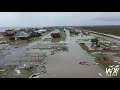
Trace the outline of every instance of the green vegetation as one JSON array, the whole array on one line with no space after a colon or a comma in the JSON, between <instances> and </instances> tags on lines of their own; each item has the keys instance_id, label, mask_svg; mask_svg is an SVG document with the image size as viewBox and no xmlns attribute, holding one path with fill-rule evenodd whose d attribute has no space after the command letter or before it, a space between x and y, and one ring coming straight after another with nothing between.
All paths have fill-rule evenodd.
<instances>
[{"instance_id":1,"label":"green vegetation","mask_svg":"<svg viewBox=\"0 0 120 90\"><path fill-rule=\"evenodd\" d=\"M32 37L28 39L28 42L41 40L41 37Z\"/></svg>"},{"instance_id":2,"label":"green vegetation","mask_svg":"<svg viewBox=\"0 0 120 90\"><path fill-rule=\"evenodd\" d=\"M82 39L82 41L88 41L92 39L90 39Z\"/></svg>"},{"instance_id":3,"label":"green vegetation","mask_svg":"<svg viewBox=\"0 0 120 90\"><path fill-rule=\"evenodd\" d=\"M15 41L15 37L10 37L9 40L14 41Z\"/></svg>"},{"instance_id":4,"label":"green vegetation","mask_svg":"<svg viewBox=\"0 0 120 90\"><path fill-rule=\"evenodd\" d=\"M9 65L1 67L0 66L0 70L4 70L6 71L2 72L2 74L6 73L7 74L3 77L8 78L27 78L31 76L32 74L36 72L36 68L35 68L31 70L20 70L22 75L16 75L18 74L14 71L17 65ZM2 76L2 75L1 74L1 76Z\"/></svg>"},{"instance_id":5,"label":"green vegetation","mask_svg":"<svg viewBox=\"0 0 120 90\"><path fill-rule=\"evenodd\" d=\"M68 51L68 47L64 46L62 46L62 50L64 51Z\"/></svg>"},{"instance_id":6,"label":"green vegetation","mask_svg":"<svg viewBox=\"0 0 120 90\"><path fill-rule=\"evenodd\" d=\"M104 54L100 52L93 52L93 53L89 53L90 55L94 57L104 57L106 54ZM93 54L94 53L94 54Z\"/></svg>"},{"instance_id":7,"label":"green vegetation","mask_svg":"<svg viewBox=\"0 0 120 90\"><path fill-rule=\"evenodd\" d=\"M0 37L0 41L3 41L7 39L3 38L5 37L1 38Z\"/></svg>"},{"instance_id":8,"label":"green vegetation","mask_svg":"<svg viewBox=\"0 0 120 90\"><path fill-rule=\"evenodd\" d=\"M99 40L97 39L99 38L94 38L96 39L91 39L92 44L93 43L96 43L97 46Z\"/></svg>"},{"instance_id":9,"label":"green vegetation","mask_svg":"<svg viewBox=\"0 0 120 90\"><path fill-rule=\"evenodd\" d=\"M61 40L61 38L54 38L50 41L53 42L60 42Z\"/></svg>"},{"instance_id":10,"label":"green vegetation","mask_svg":"<svg viewBox=\"0 0 120 90\"><path fill-rule=\"evenodd\" d=\"M89 52L89 48L84 44L80 44L80 45L82 49L87 51L88 52Z\"/></svg>"},{"instance_id":11,"label":"green vegetation","mask_svg":"<svg viewBox=\"0 0 120 90\"><path fill-rule=\"evenodd\" d=\"M0 67L0 71L1 70L9 71L12 70L17 66L13 65L7 65L3 67Z\"/></svg>"},{"instance_id":12,"label":"green vegetation","mask_svg":"<svg viewBox=\"0 0 120 90\"><path fill-rule=\"evenodd\" d=\"M113 45L111 44L105 45L107 44L100 42L100 46L101 45L105 47L109 47Z\"/></svg>"},{"instance_id":13,"label":"green vegetation","mask_svg":"<svg viewBox=\"0 0 120 90\"><path fill-rule=\"evenodd\" d=\"M85 28L83 29L88 30L102 33L115 35L120 36L120 26L119 25L117 26L118 25L114 26L110 25L112 26L90 26L78 27L74 27L78 29Z\"/></svg>"}]
</instances>

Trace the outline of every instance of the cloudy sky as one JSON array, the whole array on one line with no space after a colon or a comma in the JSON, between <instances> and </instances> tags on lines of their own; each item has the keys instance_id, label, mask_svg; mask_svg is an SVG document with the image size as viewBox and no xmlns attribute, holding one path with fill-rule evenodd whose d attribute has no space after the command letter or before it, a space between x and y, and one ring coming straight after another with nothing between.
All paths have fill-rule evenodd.
<instances>
[{"instance_id":1,"label":"cloudy sky","mask_svg":"<svg viewBox=\"0 0 120 90\"><path fill-rule=\"evenodd\" d=\"M73 25L119 25L120 23L120 12L0 12L0 27L33 27L31 26L35 27L50 26L58 26L71 25L75 26Z\"/></svg>"}]
</instances>

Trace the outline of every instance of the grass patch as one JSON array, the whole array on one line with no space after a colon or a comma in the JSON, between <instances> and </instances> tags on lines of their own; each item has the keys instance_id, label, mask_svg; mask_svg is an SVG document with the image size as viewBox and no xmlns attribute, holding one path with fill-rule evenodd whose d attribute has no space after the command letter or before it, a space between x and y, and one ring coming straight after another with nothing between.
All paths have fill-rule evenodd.
<instances>
[{"instance_id":1,"label":"grass patch","mask_svg":"<svg viewBox=\"0 0 120 90\"><path fill-rule=\"evenodd\" d=\"M68 48L69 47L63 46L62 47L62 51L69 51Z\"/></svg>"},{"instance_id":2,"label":"grass patch","mask_svg":"<svg viewBox=\"0 0 120 90\"><path fill-rule=\"evenodd\" d=\"M86 51L88 52L86 53L98 52L101 50L89 50L89 48L84 44L80 44L81 48Z\"/></svg>"},{"instance_id":3,"label":"grass patch","mask_svg":"<svg viewBox=\"0 0 120 90\"><path fill-rule=\"evenodd\" d=\"M28 39L28 42L36 41L41 40L41 37L30 37L32 38Z\"/></svg>"},{"instance_id":4,"label":"grass patch","mask_svg":"<svg viewBox=\"0 0 120 90\"><path fill-rule=\"evenodd\" d=\"M5 37L1 38L0 37L0 41L3 41L7 39L3 38Z\"/></svg>"},{"instance_id":5,"label":"grass patch","mask_svg":"<svg viewBox=\"0 0 120 90\"><path fill-rule=\"evenodd\" d=\"M53 42L60 42L61 40L61 38L54 38L50 41Z\"/></svg>"},{"instance_id":6,"label":"grass patch","mask_svg":"<svg viewBox=\"0 0 120 90\"><path fill-rule=\"evenodd\" d=\"M92 39L79 39L77 40L84 41L90 41Z\"/></svg>"},{"instance_id":7,"label":"grass patch","mask_svg":"<svg viewBox=\"0 0 120 90\"><path fill-rule=\"evenodd\" d=\"M89 48L84 44L80 44L81 48L87 51L88 51Z\"/></svg>"},{"instance_id":8,"label":"grass patch","mask_svg":"<svg viewBox=\"0 0 120 90\"><path fill-rule=\"evenodd\" d=\"M1 70L9 71L12 70L17 66L15 65L5 65L7 66L0 67L0 71Z\"/></svg>"},{"instance_id":9,"label":"grass patch","mask_svg":"<svg viewBox=\"0 0 120 90\"><path fill-rule=\"evenodd\" d=\"M103 57L107 54L100 53L96 53L96 54L89 53L91 56L96 57Z\"/></svg>"}]
</instances>

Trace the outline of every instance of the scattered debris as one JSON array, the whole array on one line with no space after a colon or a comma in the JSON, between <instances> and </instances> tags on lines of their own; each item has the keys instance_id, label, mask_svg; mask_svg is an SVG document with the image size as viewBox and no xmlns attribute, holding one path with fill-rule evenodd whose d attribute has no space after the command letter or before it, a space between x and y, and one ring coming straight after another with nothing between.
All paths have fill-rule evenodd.
<instances>
[{"instance_id":1,"label":"scattered debris","mask_svg":"<svg viewBox=\"0 0 120 90\"><path fill-rule=\"evenodd\" d=\"M54 55L56 53L53 51L51 51L51 55Z\"/></svg>"},{"instance_id":2,"label":"scattered debris","mask_svg":"<svg viewBox=\"0 0 120 90\"><path fill-rule=\"evenodd\" d=\"M111 50L111 48L104 48L101 50Z\"/></svg>"},{"instance_id":3,"label":"scattered debris","mask_svg":"<svg viewBox=\"0 0 120 90\"><path fill-rule=\"evenodd\" d=\"M33 60L30 62L42 62L42 60Z\"/></svg>"},{"instance_id":4,"label":"scattered debris","mask_svg":"<svg viewBox=\"0 0 120 90\"><path fill-rule=\"evenodd\" d=\"M0 71L4 72L6 70L0 70Z\"/></svg>"},{"instance_id":5,"label":"scattered debris","mask_svg":"<svg viewBox=\"0 0 120 90\"><path fill-rule=\"evenodd\" d=\"M16 45L14 48L18 48Z\"/></svg>"},{"instance_id":6,"label":"scattered debris","mask_svg":"<svg viewBox=\"0 0 120 90\"><path fill-rule=\"evenodd\" d=\"M98 65L100 63L96 63L93 65Z\"/></svg>"},{"instance_id":7,"label":"scattered debris","mask_svg":"<svg viewBox=\"0 0 120 90\"><path fill-rule=\"evenodd\" d=\"M110 59L106 57L104 57L103 60L106 61L110 61Z\"/></svg>"},{"instance_id":8,"label":"scattered debris","mask_svg":"<svg viewBox=\"0 0 120 90\"><path fill-rule=\"evenodd\" d=\"M79 62L79 64L84 65L91 66L86 62Z\"/></svg>"},{"instance_id":9,"label":"scattered debris","mask_svg":"<svg viewBox=\"0 0 120 90\"><path fill-rule=\"evenodd\" d=\"M120 66L120 65L117 65L115 66L116 68Z\"/></svg>"},{"instance_id":10,"label":"scattered debris","mask_svg":"<svg viewBox=\"0 0 120 90\"><path fill-rule=\"evenodd\" d=\"M102 60L106 61L110 61L111 60L107 57L97 57L93 60L95 61Z\"/></svg>"},{"instance_id":11,"label":"scattered debris","mask_svg":"<svg viewBox=\"0 0 120 90\"><path fill-rule=\"evenodd\" d=\"M100 76L103 76L101 75L103 74L99 73Z\"/></svg>"},{"instance_id":12,"label":"scattered debris","mask_svg":"<svg viewBox=\"0 0 120 90\"><path fill-rule=\"evenodd\" d=\"M117 61L112 61L115 62L119 62Z\"/></svg>"},{"instance_id":13,"label":"scattered debris","mask_svg":"<svg viewBox=\"0 0 120 90\"><path fill-rule=\"evenodd\" d=\"M21 74L21 71L16 69L15 68L15 72L17 72L17 74Z\"/></svg>"},{"instance_id":14,"label":"scattered debris","mask_svg":"<svg viewBox=\"0 0 120 90\"><path fill-rule=\"evenodd\" d=\"M102 58L98 58L98 57L94 59L95 61L102 60Z\"/></svg>"},{"instance_id":15,"label":"scattered debris","mask_svg":"<svg viewBox=\"0 0 120 90\"><path fill-rule=\"evenodd\" d=\"M23 66L26 67L28 65L24 64Z\"/></svg>"}]
</instances>

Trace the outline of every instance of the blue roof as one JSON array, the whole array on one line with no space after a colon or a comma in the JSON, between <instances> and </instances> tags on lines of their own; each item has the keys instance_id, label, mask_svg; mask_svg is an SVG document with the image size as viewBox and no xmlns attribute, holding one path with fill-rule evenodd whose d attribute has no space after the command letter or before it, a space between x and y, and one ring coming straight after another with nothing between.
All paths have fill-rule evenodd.
<instances>
[{"instance_id":1,"label":"blue roof","mask_svg":"<svg viewBox=\"0 0 120 90\"><path fill-rule=\"evenodd\" d=\"M30 34L23 31L19 32L17 32L15 36L18 37L29 37L30 35Z\"/></svg>"}]
</instances>

